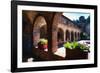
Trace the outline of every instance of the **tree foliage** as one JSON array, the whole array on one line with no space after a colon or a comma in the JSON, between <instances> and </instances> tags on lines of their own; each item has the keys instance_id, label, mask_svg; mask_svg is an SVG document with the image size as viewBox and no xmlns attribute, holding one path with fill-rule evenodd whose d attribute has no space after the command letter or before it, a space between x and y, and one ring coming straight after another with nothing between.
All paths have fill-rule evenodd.
<instances>
[{"instance_id":1,"label":"tree foliage","mask_svg":"<svg viewBox=\"0 0 100 73\"><path fill-rule=\"evenodd\" d=\"M73 22L83 31L81 32L86 34L86 36L84 36L85 38L89 37L90 33L89 34L90 29L86 27L90 26L90 16L88 16L88 18L83 17L85 16L80 16L78 20L73 20Z\"/></svg>"}]
</instances>

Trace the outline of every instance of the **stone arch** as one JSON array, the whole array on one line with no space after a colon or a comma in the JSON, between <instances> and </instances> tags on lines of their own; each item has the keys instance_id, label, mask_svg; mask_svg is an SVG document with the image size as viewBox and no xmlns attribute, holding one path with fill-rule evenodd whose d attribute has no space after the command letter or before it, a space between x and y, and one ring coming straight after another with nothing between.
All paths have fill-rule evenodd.
<instances>
[{"instance_id":1,"label":"stone arch","mask_svg":"<svg viewBox=\"0 0 100 73\"><path fill-rule=\"evenodd\" d=\"M47 24L46 21L46 19L42 16L37 16L34 22L32 23L34 23L33 26L33 45L36 46L37 46L38 43L40 38L40 28L45 25Z\"/></svg>"},{"instance_id":2,"label":"stone arch","mask_svg":"<svg viewBox=\"0 0 100 73\"><path fill-rule=\"evenodd\" d=\"M47 39L47 25L43 25L42 27L41 25L40 32L40 38L44 38Z\"/></svg>"},{"instance_id":3,"label":"stone arch","mask_svg":"<svg viewBox=\"0 0 100 73\"><path fill-rule=\"evenodd\" d=\"M75 32L75 42L77 39L77 32Z\"/></svg>"},{"instance_id":4,"label":"stone arch","mask_svg":"<svg viewBox=\"0 0 100 73\"><path fill-rule=\"evenodd\" d=\"M66 41L70 41L70 34L69 30L66 30Z\"/></svg>"},{"instance_id":5,"label":"stone arch","mask_svg":"<svg viewBox=\"0 0 100 73\"><path fill-rule=\"evenodd\" d=\"M74 41L74 33L75 32L71 31L71 41Z\"/></svg>"},{"instance_id":6,"label":"stone arch","mask_svg":"<svg viewBox=\"0 0 100 73\"><path fill-rule=\"evenodd\" d=\"M78 34L78 40L80 40L80 32L78 32L77 36Z\"/></svg>"},{"instance_id":7,"label":"stone arch","mask_svg":"<svg viewBox=\"0 0 100 73\"><path fill-rule=\"evenodd\" d=\"M58 42L63 41L64 41L64 32L62 28L58 28L58 31L57 36Z\"/></svg>"}]
</instances>

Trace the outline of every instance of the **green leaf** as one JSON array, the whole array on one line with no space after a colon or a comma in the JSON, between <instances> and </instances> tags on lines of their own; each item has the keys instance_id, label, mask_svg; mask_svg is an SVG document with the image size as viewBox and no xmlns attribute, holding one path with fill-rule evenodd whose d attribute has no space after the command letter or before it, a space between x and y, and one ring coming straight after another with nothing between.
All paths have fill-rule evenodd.
<instances>
[{"instance_id":1,"label":"green leaf","mask_svg":"<svg viewBox=\"0 0 100 73\"><path fill-rule=\"evenodd\" d=\"M42 38L42 39L39 40L39 43L43 44L47 44L48 43L47 39Z\"/></svg>"},{"instance_id":2,"label":"green leaf","mask_svg":"<svg viewBox=\"0 0 100 73\"><path fill-rule=\"evenodd\" d=\"M71 43L67 42L64 44L64 46L65 48L72 49L72 47Z\"/></svg>"}]
</instances>

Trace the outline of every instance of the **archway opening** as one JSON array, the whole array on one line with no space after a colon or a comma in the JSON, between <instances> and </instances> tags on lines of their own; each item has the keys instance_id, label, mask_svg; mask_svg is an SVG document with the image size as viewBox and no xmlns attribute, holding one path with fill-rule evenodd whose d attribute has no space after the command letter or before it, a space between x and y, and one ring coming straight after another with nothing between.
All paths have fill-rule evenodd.
<instances>
[{"instance_id":1,"label":"archway opening","mask_svg":"<svg viewBox=\"0 0 100 73\"><path fill-rule=\"evenodd\" d=\"M75 41L77 41L77 32L75 32Z\"/></svg>"},{"instance_id":2,"label":"archway opening","mask_svg":"<svg viewBox=\"0 0 100 73\"><path fill-rule=\"evenodd\" d=\"M62 47L64 42L64 31L60 28L58 28L57 40L58 42L58 47Z\"/></svg>"},{"instance_id":3,"label":"archway opening","mask_svg":"<svg viewBox=\"0 0 100 73\"><path fill-rule=\"evenodd\" d=\"M47 24L45 18L42 16L38 16L35 21L34 23L33 32L33 45L34 47L38 47L38 43L39 43L41 39L46 39L47 41L47 34L46 36L47 32Z\"/></svg>"},{"instance_id":4,"label":"archway opening","mask_svg":"<svg viewBox=\"0 0 100 73\"><path fill-rule=\"evenodd\" d=\"M80 37L80 33L79 32L77 33L78 37L78 42L81 38Z\"/></svg>"},{"instance_id":5,"label":"archway opening","mask_svg":"<svg viewBox=\"0 0 100 73\"><path fill-rule=\"evenodd\" d=\"M47 27L48 26L44 25L40 28L40 38L44 38L47 39Z\"/></svg>"},{"instance_id":6,"label":"archway opening","mask_svg":"<svg viewBox=\"0 0 100 73\"><path fill-rule=\"evenodd\" d=\"M67 42L70 41L70 33L67 29L66 31L66 40Z\"/></svg>"},{"instance_id":7,"label":"archway opening","mask_svg":"<svg viewBox=\"0 0 100 73\"><path fill-rule=\"evenodd\" d=\"M74 32L72 30L71 35L71 42L75 41L74 40Z\"/></svg>"}]
</instances>

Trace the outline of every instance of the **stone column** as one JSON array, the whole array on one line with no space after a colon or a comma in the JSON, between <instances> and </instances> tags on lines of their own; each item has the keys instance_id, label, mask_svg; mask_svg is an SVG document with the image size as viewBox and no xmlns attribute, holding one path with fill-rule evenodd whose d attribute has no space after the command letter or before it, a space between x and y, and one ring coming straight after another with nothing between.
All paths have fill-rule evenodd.
<instances>
[{"instance_id":1,"label":"stone column","mask_svg":"<svg viewBox=\"0 0 100 73\"><path fill-rule=\"evenodd\" d=\"M69 32L69 36L70 42L72 39L71 38L72 36L70 30Z\"/></svg>"},{"instance_id":2,"label":"stone column","mask_svg":"<svg viewBox=\"0 0 100 73\"><path fill-rule=\"evenodd\" d=\"M57 40L58 36L57 37L58 31L58 25L60 18L59 20L60 14L59 13L55 13L53 18L53 22L51 26L52 26L52 52L56 52L58 48L58 44Z\"/></svg>"},{"instance_id":3,"label":"stone column","mask_svg":"<svg viewBox=\"0 0 100 73\"><path fill-rule=\"evenodd\" d=\"M66 42L66 41L67 36L66 38L66 32L64 30L64 42Z\"/></svg>"},{"instance_id":4,"label":"stone column","mask_svg":"<svg viewBox=\"0 0 100 73\"><path fill-rule=\"evenodd\" d=\"M57 39L57 35L58 31L57 33L57 28L54 29L53 27L52 32L52 52L56 52L58 47Z\"/></svg>"},{"instance_id":5,"label":"stone column","mask_svg":"<svg viewBox=\"0 0 100 73\"><path fill-rule=\"evenodd\" d=\"M76 32L74 32L74 36L75 34L74 39L75 37L74 41L78 40L77 39L76 34Z\"/></svg>"},{"instance_id":6,"label":"stone column","mask_svg":"<svg viewBox=\"0 0 100 73\"><path fill-rule=\"evenodd\" d=\"M76 37L75 36L75 32L73 32L73 41L75 41Z\"/></svg>"}]
</instances>

